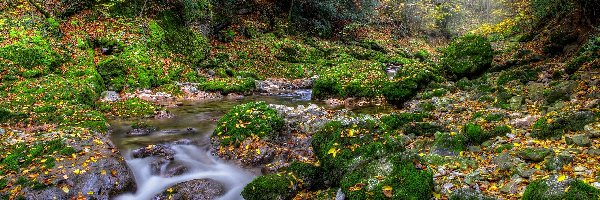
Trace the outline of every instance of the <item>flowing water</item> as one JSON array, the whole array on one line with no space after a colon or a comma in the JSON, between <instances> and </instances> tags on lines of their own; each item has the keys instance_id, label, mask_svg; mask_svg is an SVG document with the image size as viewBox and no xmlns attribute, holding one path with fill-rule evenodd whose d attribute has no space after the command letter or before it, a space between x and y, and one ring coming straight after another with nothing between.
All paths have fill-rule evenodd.
<instances>
[{"instance_id":1,"label":"flowing water","mask_svg":"<svg viewBox=\"0 0 600 200\"><path fill-rule=\"evenodd\" d=\"M290 106L307 105L314 102L310 102L310 91L300 91L295 95L273 97L261 96L252 96L237 100L222 100L197 103L190 103L170 110L176 117L169 119L143 119L142 121L158 129L148 136L127 136L127 132L131 130L131 124L141 121L116 120L110 123L113 131L112 140L122 153L134 175L137 186L134 193L129 193L118 196L117 200L141 200L152 199L170 187L182 182L197 179L211 179L220 183L224 186L225 194L218 199L242 199L240 193L244 186L251 181L257 174L253 173L234 164L226 162L210 154L209 149L211 135L219 118L236 105L254 101L263 101L270 103ZM152 173L152 157L140 158L133 158L133 150L150 145L169 143L182 140L189 141L182 144L175 144L170 147L175 151L172 162L185 166L187 170L183 174L170 177L164 177L166 164L161 165L160 174Z\"/></svg>"}]
</instances>

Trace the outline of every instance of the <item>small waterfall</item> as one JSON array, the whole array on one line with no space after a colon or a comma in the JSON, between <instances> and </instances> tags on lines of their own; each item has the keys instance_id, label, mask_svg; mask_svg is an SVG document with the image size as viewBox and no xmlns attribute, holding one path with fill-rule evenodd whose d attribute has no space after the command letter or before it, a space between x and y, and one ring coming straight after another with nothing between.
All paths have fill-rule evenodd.
<instances>
[{"instance_id":1,"label":"small waterfall","mask_svg":"<svg viewBox=\"0 0 600 200\"><path fill-rule=\"evenodd\" d=\"M225 200L234 200L243 199L240 194L245 185L252 181L255 176L238 167L218 160L203 148L193 145L175 145L172 147L175 151L174 161L183 164L189 171L181 175L170 177L163 177L159 175L152 175L151 170L151 163L152 158L141 158L133 159L130 151L126 157L127 162L134 174L138 188L136 192L124 194L115 198L118 200L148 200L153 198L175 184L196 179L212 179L224 185L226 193L218 199Z\"/></svg>"}]
</instances>

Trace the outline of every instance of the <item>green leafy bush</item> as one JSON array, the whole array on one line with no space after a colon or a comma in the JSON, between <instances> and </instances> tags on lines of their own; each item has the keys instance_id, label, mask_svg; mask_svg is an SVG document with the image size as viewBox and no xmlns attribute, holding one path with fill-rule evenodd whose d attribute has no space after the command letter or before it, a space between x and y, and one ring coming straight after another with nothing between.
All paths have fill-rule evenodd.
<instances>
[{"instance_id":1,"label":"green leafy bush","mask_svg":"<svg viewBox=\"0 0 600 200\"><path fill-rule=\"evenodd\" d=\"M485 37L477 35L467 35L454 39L443 52L442 60L442 64L446 69L446 73L447 77L456 80L458 80L464 77L472 78L486 70L491 66L493 60L494 52L489 41Z\"/></svg>"},{"instance_id":2,"label":"green leafy bush","mask_svg":"<svg viewBox=\"0 0 600 200\"><path fill-rule=\"evenodd\" d=\"M241 194L245 199L250 200L279 200L290 199L294 196L296 191L293 189L295 180L292 176L285 174L270 174L256 177L252 182L245 186Z\"/></svg>"},{"instance_id":3,"label":"green leafy bush","mask_svg":"<svg viewBox=\"0 0 600 200\"><path fill-rule=\"evenodd\" d=\"M253 102L250 103L239 105L235 107L219 120L217 127L215 130L215 135L220 141L222 145L234 144L238 144L246 138L254 135L261 138L269 138L273 139L278 136L279 132L285 122L282 117L278 115L276 110L269 108L265 102Z\"/></svg>"}]
</instances>

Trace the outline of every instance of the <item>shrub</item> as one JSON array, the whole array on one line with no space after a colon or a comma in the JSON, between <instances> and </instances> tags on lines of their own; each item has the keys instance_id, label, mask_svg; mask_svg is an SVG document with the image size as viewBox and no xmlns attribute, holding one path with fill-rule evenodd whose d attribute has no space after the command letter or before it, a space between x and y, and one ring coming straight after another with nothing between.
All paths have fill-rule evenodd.
<instances>
[{"instance_id":1,"label":"shrub","mask_svg":"<svg viewBox=\"0 0 600 200\"><path fill-rule=\"evenodd\" d=\"M446 49L444 50L442 58L442 64L446 69L446 74L448 78L458 80L464 77L471 78L479 74L488 69L491 65L493 60L494 52L489 42L485 37L477 35L465 35L467 36L460 37L452 41Z\"/></svg>"},{"instance_id":2,"label":"shrub","mask_svg":"<svg viewBox=\"0 0 600 200\"><path fill-rule=\"evenodd\" d=\"M222 145L234 144L238 144L246 138L255 135L261 138L269 138L273 139L278 136L278 134L284 123L283 118L277 114L277 111L271 108L264 102L254 102L240 105L235 107L219 120L217 127L214 132L216 137L218 137Z\"/></svg>"}]
</instances>

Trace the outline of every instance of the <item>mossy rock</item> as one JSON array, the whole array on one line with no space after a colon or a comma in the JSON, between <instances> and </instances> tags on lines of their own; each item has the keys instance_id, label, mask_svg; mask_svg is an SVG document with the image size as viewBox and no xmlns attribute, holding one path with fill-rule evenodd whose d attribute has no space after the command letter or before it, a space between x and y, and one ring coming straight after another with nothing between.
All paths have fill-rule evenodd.
<instances>
[{"instance_id":1,"label":"mossy rock","mask_svg":"<svg viewBox=\"0 0 600 200\"><path fill-rule=\"evenodd\" d=\"M595 121L598 117L593 114L595 113L588 111L578 111L571 113L566 113L559 117L554 118L550 117L543 117L539 119L533 124L532 129L531 135L532 137L545 139L550 138L559 138L567 131L578 131L582 130L586 125Z\"/></svg>"},{"instance_id":2,"label":"mossy rock","mask_svg":"<svg viewBox=\"0 0 600 200\"><path fill-rule=\"evenodd\" d=\"M447 68L446 73L448 78L458 80L464 77L471 78L482 73L490 67L493 60L494 52L489 41L485 37L477 35L468 35L454 39L444 51L442 58L442 65Z\"/></svg>"},{"instance_id":3,"label":"mossy rock","mask_svg":"<svg viewBox=\"0 0 600 200\"><path fill-rule=\"evenodd\" d=\"M323 171L321 168L311 164L300 162L294 162L285 170L292 173L296 176L295 177L302 180L301 184L303 188L311 190L316 190L324 188Z\"/></svg>"},{"instance_id":4,"label":"mossy rock","mask_svg":"<svg viewBox=\"0 0 600 200\"><path fill-rule=\"evenodd\" d=\"M119 91L123 90L126 84L125 78L127 74L127 68L126 61L122 59L118 58L111 58L98 63L97 70L104 82L106 88L110 90Z\"/></svg>"},{"instance_id":5,"label":"mossy rock","mask_svg":"<svg viewBox=\"0 0 600 200\"><path fill-rule=\"evenodd\" d=\"M449 198L449 200L496 200L496 198L491 197L484 195L479 191L469 188L463 188L452 191L452 192Z\"/></svg>"},{"instance_id":6,"label":"mossy rock","mask_svg":"<svg viewBox=\"0 0 600 200\"><path fill-rule=\"evenodd\" d=\"M534 162L539 162L543 161L546 157L553 155L554 153L551 149L543 148L529 148L520 151L516 154L522 159Z\"/></svg>"},{"instance_id":7,"label":"mossy rock","mask_svg":"<svg viewBox=\"0 0 600 200\"><path fill-rule=\"evenodd\" d=\"M340 122L334 121L327 124L319 131L313 135L312 146L316 156L319 160L324 171L324 177L327 182L334 185L348 172L371 160L378 159L386 156L395 152L400 152L404 150L403 139L398 136L393 136L380 130L376 123L367 121L356 124L344 125Z\"/></svg>"},{"instance_id":8,"label":"mossy rock","mask_svg":"<svg viewBox=\"0 0 600 200\"><path fill-rule=\"evenodd\" d=\"M457 134L453 132L449 133L445 132L437 132L435 134L434 147L439 149L444 150L455 152L458 152L463 151L467 149L467 138L462 134Z\"/></svg>"},{"instance_id":9,"label":"mossy rock","mask_svg":"<svg viewBox=\"0 0 600 200\"><path fill-rule=\"evenodd\" d=\"M252 182L245 186L241 194L244 199L249 200L284 200L291 199L296 193L296 186L294 177L287 174L270 174L256 177Z\"/></svg>"},{"instance_id":10,"label":"mossy rock","mask_svg":"<svg viewBox=\"0 0 600 200\"><path fill-rule=\"evenodd\" d=\"M523 195L522 200L553 200L557 199L572 200L597 200L600 195L600 191L594 187L587 184L580 180L574 180L567 177L565 180L559 180L559 176L554 175L547 179L543 179L534 181L529 184L526 189Z\"/></svg>"},{"instance_id":11,"label":"mossy rock","mask_svg":"<svg viewBox=\"0 0 600 200\"><path fill-rule=\"evenodd\" d=\"M335 78L331 77L325 77L315 80L313 87L313 98L318 99L323 99L331 97L337 97L341 95L342 91L342 86L339 80Z\"/></svg>"},{"instance_id":12,"label":"mossy rock","mask_svg":"<svg viewBox=\"0 0 600 200\"><path fill-rule=\"evenodd\" d=\"M283 118L279 116L276 110L268 107L268 105L264 102L253 102L236 106L219 120L214 137L217 137L220 141L222 145L234 144L238 144L246 138L254 135L260 138L269 138L274 139L278 136L279 132L283 126L284 122Z\"/></svg>"},{"instance_id":13,"label":"mossy rock","mask_svg":"<svg viewBox=\"0 0 600 200\"><path fill-rule=\"evenodd\" d=\"M398 107L401 107L403 103L415 97L419 91L427 87L431 82L440 80L439 74L434 73L439 70L427 63L419 62L411 62L399 69L394 79L385 85L382 90L382 94L389 103Z\"/></svg>"},{"instance_id":14,"label":"mossy rock","mask_svg":"<svg viewBox=\"0 0 600 200\"><path fill-rule=\"evenodd\" d=\"M419 167L418 156L410 154L397 154L377 160L374 160L347 174L341 181L340 185L345 194L348 199L384 199L388 198L397 199L430 199L433 195L433 185L434 187L432 172Z\"/></svg>"}]
</instances>

